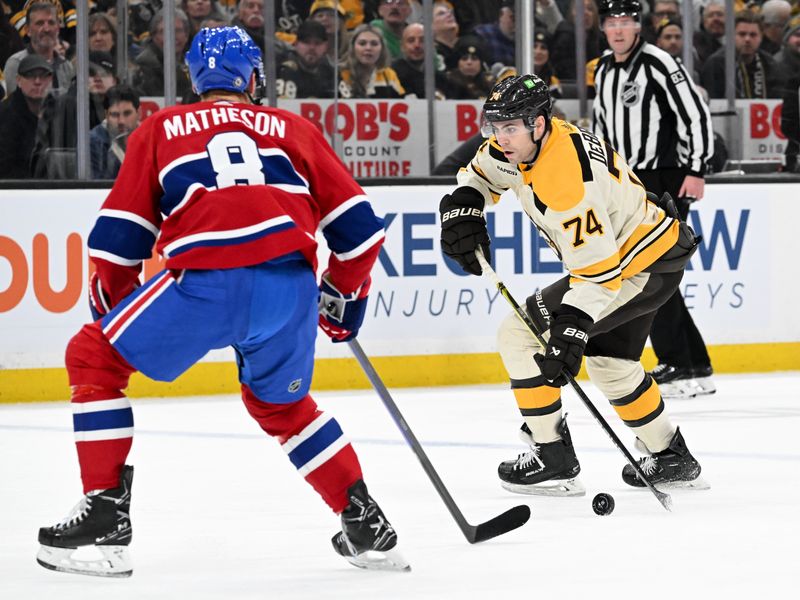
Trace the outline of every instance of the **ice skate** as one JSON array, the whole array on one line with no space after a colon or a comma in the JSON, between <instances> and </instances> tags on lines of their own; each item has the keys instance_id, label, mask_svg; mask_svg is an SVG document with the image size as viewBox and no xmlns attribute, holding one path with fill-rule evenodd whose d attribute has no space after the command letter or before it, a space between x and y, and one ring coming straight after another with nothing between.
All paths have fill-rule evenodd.
<instances>
[{"instance_id":1,"label":"ice skate","mask_svg":"<svg viewBox=\"0 0 800 600\"><path fill-rule=\"evenodd\" d=\"M701 468L698 462L690 453L678 428L667 448L661 451L639 459L638 464L651 483L663 489L675 489L680 488L701 490L710 488L709 484L700 476ZM631 465L625 465L622 472L622 477L625 483L634 487L644 488L645 486ZM639 440L636 446L639 449L646 448Z\"/></svg>"},{"instance_id":2,"label":"ice skate","mask_svg":"<svg viewBox=\"0 0 800 600\"><path fill-rule=\"evenodd\" d=\"M561 422L558 429L562 439L554 442L538 444L534 441L527 424L523 424L520 430L520 438L531 447L531 451L521 454L515 459L502 462L498 468L498 474L503 488L514 493L551 496L582 496L586 493L583 485L577 477L580 471L580 466L577 459L565 418Z\"/></svg>"},{"instance_id":3,"label":"ice skate","mask_svg":"<svg viewBox=\"0 0 800 600\"><path fill-rule=\"evenodd\" d=\"M133 472L133 467L125 465L121 474L119 487L113 489L93 491L85 495L68 516L54 526L40 528L38 538L41 546L36 561L45 568L63 572L108 577L129 577L133 572L127 548L132 538L131 520L129 515Z\"/></svg>"},{"instance_id":4,"label":"ice skate","mask_svg":"<svg viewBox=\"0 0 800 600\"><path fill-rule=\"evenodd\" d=\"M348 490L349 504L341 514L342 531L335 534L331 540L335 551L356 567L367 569L403 571L410 571L411 567L396 549L397 535L377 504L369 495L363 480L358 480Z\"/></svg>"},{"instance_id":5,"label":"ice skate","mask_svg":"<svg viewBox=\"0 0 800 600\"><path fill-rule=\"evenodd\" d=\"M678 367L664 363L660 363L649 373L654 380L658 385L661 396L665 399L687 399L694 398L698 393L698 389L694 382L693 370L688 367Z\"/></svg>"},{"instance_id":6,"label":"ice skate","mask_svg":"<svg viewBox=\"0 0 800 600\"><path fill-rule=\"evenodd\" d=\"M716 393L716 388L711 377L713 371L711 366L692 368L692 384L696 392L696 396L710 395Z\"/></svg>"}]
</instances>

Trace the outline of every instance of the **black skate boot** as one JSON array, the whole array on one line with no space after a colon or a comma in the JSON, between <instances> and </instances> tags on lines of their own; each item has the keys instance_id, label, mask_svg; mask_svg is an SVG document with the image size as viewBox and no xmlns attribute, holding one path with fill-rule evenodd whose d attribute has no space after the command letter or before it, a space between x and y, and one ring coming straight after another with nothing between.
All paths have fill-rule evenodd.
<instances>
[{"instance_id":1,"label":"black skate boot","mask_svg":"<svg viewBox=\"0 0 800 600\"><path fill-rule=\"evenodd\" d=\"M577 477L580 472L580 466L575 453L565 416L558 427L558 431L563 439L553 442L538 445L534 440L527 424L523 424L520 431L520 438L531 446L531 451L521 454L515 459L502 462L497 469L502 488L515 493L554 496L585 496L585 488Z\"/></svg>"},{"instance_id":2,"label":"black skate boot","mask_svg":"<svg viewBox=\"0 0 800 600\"><path fill-rule=\"evenodd\" d=\"M38 537L41 547L36 561L45 568L63 572L110 577L128 577L133 573L127 549L132 537L132 529L129 515L133 472L133 467L126 465L121 472L119 487L112 489L91 492L85 495L65 519L53 526L40 528ZM73 558L73 553L80 547L94 547L100 556L93 559Z\"/></svg>"},{"instance_id":3,"label":"black skate boot","mask_svg":"<svg viewBox=\"0 0 800 600\"><path fill-rule=\"evenodd\" d=\"M693 369L686 367L679 367L660 362L649 374L658 385L662 398L667 399L675 398L680 399L689 399L695 397L698 393L697 387L694 382L694 378Z\"/></svg>"},{"instance_id":4,"label":"black skate boot","mask_svg":"<svg viewBox=\"0 0 800 600\"><path fill-rule=\"evenodd\" d=\"M700 465L688 450L679 428L678 428L667 448L661 451L639 459L638 464L651 483L662 488L676 488L709 489L709 485L700 477L701 469ZM646 487L632 466L628 464L623 467L622 477L626 484L636 487ZM640 449L645 444L637 445Z\"/></svg>"},{"instance_id":5,"label":"black skate boot","mask_svg":"<svg viewBox=\"0 0 800 600\"><path fill-rule=\"evenodd\" d=\"M342 531L334 535L331 541L336 552L344 557L352 564L361 568L370 569L410 571L410 566L395 548L397 541L397 535L378 505L369 495L364 480L357 480L348 490L349 504L341 514Z\"/></svg>"}]
</instances>

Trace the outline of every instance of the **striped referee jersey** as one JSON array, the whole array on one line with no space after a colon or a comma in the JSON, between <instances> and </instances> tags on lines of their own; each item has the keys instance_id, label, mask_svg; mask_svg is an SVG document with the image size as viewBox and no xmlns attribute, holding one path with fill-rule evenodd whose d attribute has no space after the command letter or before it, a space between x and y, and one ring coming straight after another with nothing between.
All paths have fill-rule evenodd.
<instances>
[{"instance_id":1,"label":"striped referee jersey","mask_svg":"<svg viewBox=\"0 0 800 600\"><path fill-rule=\"evenodd\" d=\"M593 105L593 132L611 144L634 170L648 170L679 167L687 169L694 176L704 176L706 164L713 154L713 136L709 111L684 67L667 53L656 46L641 39L625 62L618 63L609 49L598 62L595 74L596 95Z\"/></svg>"}]
</instances>

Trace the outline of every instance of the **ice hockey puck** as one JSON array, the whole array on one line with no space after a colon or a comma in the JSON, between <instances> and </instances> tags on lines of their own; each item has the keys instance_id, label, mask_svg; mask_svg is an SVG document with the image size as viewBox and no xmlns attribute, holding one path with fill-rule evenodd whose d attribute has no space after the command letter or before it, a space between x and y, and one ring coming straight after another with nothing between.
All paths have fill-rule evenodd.
<instances>
[{"instance_id":1,"label":"ice hockey puck","mask_svg":"<svg viewBox=\"0 0 800 600\"><path fill-rule=\"evenodd\" d=\"M593 511L598 515L603 516L611 514L615 507L615 503L614 499L610 494L604 493L599 493L593 498L592 505Z\"/></svg>"}]
</instances>

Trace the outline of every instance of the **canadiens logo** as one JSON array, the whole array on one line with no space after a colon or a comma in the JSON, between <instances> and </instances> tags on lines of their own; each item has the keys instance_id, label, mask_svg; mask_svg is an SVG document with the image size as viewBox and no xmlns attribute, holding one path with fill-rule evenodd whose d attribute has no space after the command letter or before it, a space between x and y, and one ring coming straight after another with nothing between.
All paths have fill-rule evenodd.
<instances>
[{"instance_id":1,"label":"canadiens logo","mask_svg":"<svg viewBox=\"0 0 800 600\"><path fill-rule=\"evenodd\" d=\"M634 81L629 81L624 84L622 89L621 96L622 102L624 106L629 107L635 106L640 101L640 85Z\"/></svg>"}]
</instances>

